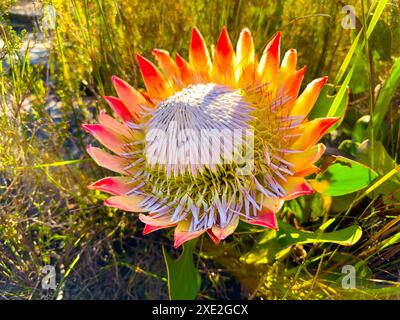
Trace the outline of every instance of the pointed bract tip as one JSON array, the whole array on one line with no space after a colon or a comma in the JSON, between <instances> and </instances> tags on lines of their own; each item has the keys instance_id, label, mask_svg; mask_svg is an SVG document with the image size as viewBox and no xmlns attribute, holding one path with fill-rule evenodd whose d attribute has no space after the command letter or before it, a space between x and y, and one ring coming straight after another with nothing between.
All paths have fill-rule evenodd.
<instances>
[{"instance_id":1,"label":"pointed bract tip","mask_svg":"<svg viewBox=\"0 0 400 320\"><path fill-rule=\"evenodd\" d=\"M121 87L125 88L130 87L129 84L120 78L114 75L113 77L112 75L112 82L114 86L116 89L117 91L117 87Z\"/></svg>"},{"instance_id":2,"label":"pointed bract tip","mask_svg":"<svg viewBox=\"0 0 400 320\"><path fill-rule=\"evenodd\" d=\"M246 27L242 29L241 34L246 33L251 34L250 30Z\"/></svg>"},{"instance_id":3,"label":"pointed bract tip","mask_svg":"<svg viewBox=\"0 0 400 320\"><path fill-rule=\"evenodd\" d=\"M208 231L207 229L207 233L211 239L214 243L215 245L219 245L221 240L221 239L216 236L212 231L210 228Z\"/></svg>"},{"instance_id":4,"label":"pointed bract tip","mask_svg":"<svg viewBox=\"0 0 400 320\"><path fill-rule=\"evenodd\" d=\"M168 51L161 49L155 48L152 50L152 54L155 56L157 56L159 54L165 54L169 55Z\"/></svg>"},{"instance_id":5,"label":"pointed bract tip","mask_svg":"<svg viewBox=\"0 0 400 320\"><path fill-rule=\"evenodd\" d=\"M278 51L280 45L281 33L279 30L276 34L268 44L266 48L266 50L276 52Z\"/></svg>"},{"instance_id":6,"label":"pointed bract tip","mask_svg":"<svg viewBox=\"0 0 400 320\"><path fill-rule=\"evenodd\" d=\"M197 27L193 27L192 31L192 35L191 44L192 45L196 43L201 40L201 42L203 38L198 28Z\"/></svg>"},{"instance_id":7,"label":"pointed bract tip","mask_svg":"<svg viewBox=\"0 0 400 320\"><path fill-rule=\"evenodd\" d=\"M90 126L90 124L81 124L80 127L84 130L89 133L91 133Z\"/></svg>"},{"instance_id":8,"label":"pointed bract tip","mask_svg":"<svg viewBox=\"0 0 400 320\"><path fill-rule=\"evenodd\" d=\"M136 56L139 67L142 74L144 78L152 76L157 77L158 75L158 71L157 69L152 62L147 59L139 54L136 55Z\"/></svg>"},{"instance_id":9,"label":"pointed bract tip","mask_svg":"<svg viewBox=\"0 0 400 320\"><path fill-rule=\"evenodd\" d=\"M200 32L198 28L196 27L198 26L194 26L192 29L192 34L196 33L196 34L200 35Z\"/></svg>"},{"instance_id":10,"label":"pointed bract tip","mask_svg":"<svg viewBox=\"0 0 400 320\"><path fill-rule=\"evenodd\" d=\"M92 153L92 150L93 146L90 144L86 146L86 151L91 157Z\"/></svg>"},{"instance_id":11,"label":"pointed bract tip","mask_svg":"<svg viewBox=\"0 0 400 320\"><path fill-rule=\"evenodd\" d=\"M326 84L328 80L328 76L323 76L325 77L320 78L320 83L321 87L325 85Z\"/></svg>"},{"instance_id":12,"label":"pointed bract tip","mask_svg":"<svg viewBox=\"0 0 400 320\"><path fill-rule=\"evenodd\" d=\"M307 71L308 67L307 69L307 66L303 66L302 68L298 70L299 73L304 75Z\"/></svg>"},{"instance_id":13,"label":"pointed bract tip","mask_svg":"<svg viewBox=\"0 0 400 320\"><path fill-rule=\"evenodd\" d=\"M163 227L158 226L154 226L147 224L145 224L145 226L142 232L143 235L146 235Z\"/></svg>"}]
</instances>

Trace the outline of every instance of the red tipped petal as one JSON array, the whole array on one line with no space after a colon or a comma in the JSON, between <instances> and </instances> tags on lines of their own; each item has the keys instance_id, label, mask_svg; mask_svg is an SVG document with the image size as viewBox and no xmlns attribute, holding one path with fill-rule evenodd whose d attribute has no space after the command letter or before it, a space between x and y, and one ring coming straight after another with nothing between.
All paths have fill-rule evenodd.
<instances>
[{"instance_id":1,"label":"red tipped petal","mask_svg":"<svg viewBox=\"0 0 400 320\"><path fill-rule=\"evenodd\" d=\"M115 97L107 96L103 96L104 99L120 119L124 122L128 121L133 122L137 122L138 118L138 115L134 114L132 114L122 101L121 99Z\"/></svg>"},{"instance_id":2,"label":"red tipped petal","mask_svg":"<svg viewBox=\"0 0 400 320\"><path fill-rule=\"evenodd\" d=\"M291 49L286 52L284 57L282 61L281 68L281 72L288 73L292 73L296 70L297 62L297 53L296 49Z\"/></svg>"},{"instance_id":3,"label":"red tipped petal","mask_svg":"<svg viewBox=\"0 0 400 320\"><path fill-rule=\"evenodd\" d=\"M155 57L159 65L166 76L171 78L175 84L179 84L181 81L181 75L179 69L173 59L172 59L167 51L159 49L155 49L151 52Z\"/></svg>"},{"instance_id":4,"label":"red tipped petal","mask_svg":"<svg viewBox=\"0 0 400 320\"><path fill-rule=\"evenodd\" d=\"M281 184L284 189L285 189L286 193L285 197L283 198L286 200L291 200L300 196L305 195L313 194L315 192L312 188L308 183L303 177L288 177L286 182L285 182Z\"/></svg>"},{"instance_id":5,"label":"red tipped petal","mask_svg":"<svg viewBox=\"0 0 400 320\"><path fill-rule=\"evenodd\" d=\"M255 82L256 69L256 65L255 52L253 40L250 31L247 29L243 29L241 33L237 44L236 55L236 75L237 85L241 87L251 84Z\"/></svg>"},{"instance_id":6,"label":"red tipped petal","mask_svg":"<svg viewBox=\"0 0 400 320\"><path fill-rule=\"evenodd\" d=\"M286 117L289 111L295 103L303 80L304 79L304 75L307 70L306 65L304 67L298 70L293 73L282 83L281 88L281 96L284 101L284 107L278 110L279 114L281 114Z\"/></svg>"},{"instance_id":7,"label":"red tipped petal","mask_svg":"<svg viewBox=\"0 0 400 320\"><path fill-rule=\"evenodd\" d=\"M246 220L243 221L245 222L254 225L262 226L268 228L270 228L276 230L278 229L278 226L275 214L272 210L267 209L263 209L263 210L258 212L256 217Z\"/></svg>"},{"instance_id":8,"label":"red tipped petal","mask_svg":"<svg viewBox=\"0 0 400 320\"><path fill-rule=\"evenodd\" d=\"M144 209L137 205L145 198L142 196L134 195L136 196L113 196L109 198L104 201L104 204L110 207L118 208L119 209L130 212L144 212Z\"/></svg>"},{"instance_id":9,"label":"red tipped petal","mask_svg":"<svg viewBox=\"0 0 400 320\"><path fill-rule=\"evenodd\" d=\"M268 44L265 49L259 63L258 69L258 73L263 83L267 83L272 82L276 79L279 69L280 57L280 44L281 34L279 31L274 37Z\"/></svg>"},{"instance_id":10,"label":"red tipped petal","mask_svg":"<svg viewBox=\"0 0 400 320\"><path fill-rule=\"evenodd\" d=\"M329 128L337 122L340 118L318 118L320 119L315 119L300 126L297 131L303 134L293 143L292 148L296 150L306 150L310 148L317 143Z\"/></svg>"},{"instance_id":11,"label":"red tipped petal","mask_svg":"<svg viewBox=\"0 0 400 320\"><path fill-rule=\"evenodd\" d=\"M142 234L145 235L146 235L157 230L163 229L167 227L163 226L154 226L146 224L143 230Z\"/></svg>"},{"instance_id":12,"label":"red tipped petal","mask_svg":"<svg viewBox=\"0 0 400 320\"><path fill-rule=\"evenodd\" d=\"M177 52L175 60L178 68L180 72L181 78L184 84L187 85L193 83L193 79L192 72L190 68L190 66Z\"/></svg>"},{"instance_id":13,"label":"red tipped petal","mask_svg":"<svg viewBox=\"0 0 400 320\"><path fill-rule=\"evenodd\" d=\"M137 59L142 76L148 92L151 98L157 100L162 100L166 98L171 94L171 90L166 80L155 66L150 61L138 54L137 55Z\"/></svg>"},{"instance_id":14,"label":"red tipped petal","mask_svg":"<svg viewBox=\"0 0 400 320\"><path fill-rule=\"evenodd\" d=\"M98 119L100 124L105 127L109 129L115 133L129 139L131 136L130 130L129 129L126 125L119 122L114 118L107 114L102 110L99 115Z\"/></svg>"},{"instance_id":15,"label":"red tipped petal","mask_svg":"<svg viewBox=\"0 0 400 320\"><path fill-rule=\"evenodd\" d=\"M282 90L283 96L290 96L293 100L297 97L300 87L302 79L303 72L299 71L296 71L297 59L297 53L295 49L289 49L286 53L282 61L281 67L278 73L277 86L278 90ZM301 73L301 78L297 90L292 90L296 92L291 92L291 87L295 86L294 82L300 75Z\"/></svg>"},{"instance_id":16,"label":"red tipped petal","mask_svg":"<svg viewBox=\"0 0 400 320\"><path fill-rule=\"evenodd\" d=\"M234 72L235 56L233 48L227 31L226 27L223 27L218 41L215 50L212 69L213 75L213 79L218 83L230 85L234 84L235 76Z\"/></svg>"},{"instance_id":17,"label":"red tipped petal","mask_svg":"<svg viewBox=\"0 0 400 320\"><path fill-rule=\"evenodd\" d=\"M107 148L116 153L123 153L124 149L123 145L125 142L123 136L116 133L112 130L100 124L82 124L81 127L96 138L97 140Z\"/></svg>"},{"instance_id":18,"label":"red tipped petal","mask_svg":"<svg viewBox=\"0 0 400 320\"><path fill-rule=\"evenodd\" d=\"M175 226L178 223L174 222L176 223L170 221L170 217L169 215L153 218L156 214L151 214L147 215L141 214L140 213L139 218L142 222L146 224L145 229L144 227L143 233L144 235L154 231L158 230Z\"/></svg>"},{"instance_id":19,"label":"red tipped petal","mask_svg":"<svg viewBox=\"0 0 400 320\"><path fill-rule=\"evenodd\" d=\"M305 151L298 153L293 154L289 154L285 156L285 160L293 164L295 166L290 170L294 173L297 173L304 170L308 168L317 161L318 161L325 151L326 148L324 144L320 143L316 145Z\"/></svg>"},{"instance_id":20,"label":"red tipped petal","mask_svg":"<svg viewBox=\"0 0 400 320\"><path fill-rule=\"evenodd\" d=\"M324 77L317 79L308 84L306 88L299 97L295 103L290 113L291 116L307 116L310 111L313 107L323 87L327 81L329 77Z\"/></svg>"},{"instance_id":21,"label":"red tipped petal","mask_svg":"<svg viewBox=\"0 0 400 320\"><path fill-rule=\"evenodd\" d=\"M112 80L115 89L119 97L130 112L131 114L136 115L141 111L141 105L147 105L146 101L140 93L138 92L126 82L119 78L113 75Z\"/></svg>"},{"instance_id":22,"label":"red tipped petal","mask_svg":"<svg viewBox=\"0 0 400 320\"><path fill-rule=\"evenodd\" d=\"M223 240L233 233L237 227L239 222L239 216L237 216L225 227L220 227L216 225L213 225L211 229L207 230L207 232L212 240L213 240L215 244L219 244L220 241Z\"/></svg>"},{"instance_id":23,"label":"red tipped petal","mask_svg":"<svg viewBox=\"0 0 400 320\"><path fill-rule=\"evenodd\" d=\"M307 168L301 171L295 173L294 176L297 177L305 177L318 172L320 171L320 168L317 167L313 165L312 165Z\"/></svg>"},{"instance_id":24,"label":"red tipped petal","mask_svg":"<svg viewBox=\"0 0 400 320\"><path fill-rule=\"evenodd\" d=\"M284 203L284 200L280 198L270 198L264 197L263 199L263 203L262 205L263 209L267 209L271 211L276 213L279 212L282 207Z\"/></svg>"},{"instance_id":25,"label":"red tipped petal","mask_svg":"<svg viewBox=\"0 0 400 320\"><path fill-rule=\"evenodd\" d=\"M141 214L139 215L139 219L144 223L148 225L162 227L168 227L173 226L177 224L176 222L171 222L170 219L170 215L162 215L164 216L153 218L158 214L151 214L151 213L147 215Z\"/></svg>"},{"instance_id":26,"label":"red tipped petal","mask_svg":"<svg viewBox=\"0 0 400 320\"><path fill-rule=\"evenodd\" d=\"M133 172L133 169L126 170L126 168L129 164L129 160L118 156L112 155L106 152L99 148L89 145L87 148L87 152L98 165L108 169L112 171L124 174L128 172Z\"/></svg>"},{"instance_id":27,"label":"red tipped petal","mask_svg":"<svg viewBox=\"0 0 400 320\"><path fill-rule=\"evenodd\" d=\"M211 229L209 229L206 231L209 236L214 243L215 245L219 245L220 241L222 240L215 235L214 234Z\"/></svg>"},{"instance_id":28,"label":"red tipped petal","mask_svg":"<svg viewBox=\"0 0 400 320\"><path fill-rule=\"evenodd\" d=\"M88 186L89 189L104 191L113 195L123 195L133 188L133 185L130 183L132 179L127 177L107 177L102 179L95 182Z\"/></svg>"},{"instance_id":29,"label":"red tipped petal","mask_svg":"<svg viewBox=\"0 0 400 320\"><path fill-rule=\"evenodd\" d=\"M196 74L200 82L206 82L210 80L211 63L208 51L204 40L198 29L195 26L192 31L192 36L190 45L189 50L189 61L191 68Z\"/></svg>"},{"instance_id":30,"label":"red tipped petal","mask_svg":"<svg viewBox=\"0 0 400 320\"><path fill-rule=\"evenodd\" d=\"M188 220L183 220L177 224L177 227L175 228L174 239L174 248L176 248L180 246L185 242L195 238L199 236L205 232L207 230L202 230L193 232L189 232L190 221Z\"/></svg>"}]
</instances>

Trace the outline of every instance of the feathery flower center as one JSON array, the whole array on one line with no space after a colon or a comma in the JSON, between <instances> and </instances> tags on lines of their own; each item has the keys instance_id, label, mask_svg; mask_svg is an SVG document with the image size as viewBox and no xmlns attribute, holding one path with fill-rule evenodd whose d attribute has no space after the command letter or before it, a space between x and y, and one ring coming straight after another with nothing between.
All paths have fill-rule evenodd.
<instances>
[{"instance_id":1,"label":"feathery flower center","mask_svg":"<svg viewBox=\"0 0 400 320\"><path fill-rule=\"evenodd\" d=\"M284 141L276 115L270 110L271 100L268 92L257 97L246 91L235 90L225 86L210 83L192 85L159 103L155 109L150 111L149 119L143 128L145 133L144 158L146 162L145 168L135 180L144 181L132 192L147 195L141 206L155 217L167 219L173 224L190 217L190 231L202 230L215 224L223 228L240 214L250 220L262 208L263 198L279 198L286 194L278 179L285 181L285 176L290 173L290 165L277 155L283 152L279 149ZM261 129L253 131L256 123Z\"/></svg>"},{"instance_id":2,"label":"feathery flower center","mask_svg":"<svg viewBox=\"0 0 400 320\"><path fill-rule=\"evenodd\" d=\"M205 167L215 170L217 165L231 163L242 156L244 138L250 135L248 122L253 118L248 114L252 109L246 101L240 91L224 86L209 83L192 85L188 87L159 103L147 124L146 133L146 161L149 166L156 166L160 169L165 169L168 176L182 174L188 171L194 176L199 172L203 171Z\"/></svg>"}]
</instances>

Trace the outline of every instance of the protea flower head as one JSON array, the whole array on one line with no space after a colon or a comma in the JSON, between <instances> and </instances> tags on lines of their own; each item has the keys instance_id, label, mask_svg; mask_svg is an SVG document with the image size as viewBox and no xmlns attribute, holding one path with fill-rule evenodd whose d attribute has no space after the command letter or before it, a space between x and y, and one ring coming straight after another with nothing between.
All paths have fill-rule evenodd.
<instances>
[{"instance_id":1,"label":"protea flower head","mask_svg":"<svg viewBox=\"0 0 400 320\"><path fill-rule=\"evenodd\" d=\"M82 126L113 154L89 145L87 151L97 164L119 174L118 176L106 177L90 185L91 189L104 191L113 195L105 201L105 205L140 214L139 219L145 224L144 235L162 228L175 227L174 240L175 247L206 232L216 244L234 232L240 220L251 224L277 229L276 215L285 201L314 192L305 177L319 170L314 164L325 151L324 145L317 142L339 118L322 118L309 121L307 117L328 77L323 77L312 81L299 96L299 91L306 68L296 69L297 54L295 49L288 50L280 64L280 33L276 34L266 47L258 62L250 31L246 28L241 32L235 52L224 26L211 58L202 36L197 28L193 28L188 63L178 54L173 60L167 51L154 49L153 54L160 68L139 54L137 59L147 91L139 92L117 77L111 78L118 96L104 98L116 115L116 119L101 111L98 124L87 124Z\"/></svg>"}]
</instances>

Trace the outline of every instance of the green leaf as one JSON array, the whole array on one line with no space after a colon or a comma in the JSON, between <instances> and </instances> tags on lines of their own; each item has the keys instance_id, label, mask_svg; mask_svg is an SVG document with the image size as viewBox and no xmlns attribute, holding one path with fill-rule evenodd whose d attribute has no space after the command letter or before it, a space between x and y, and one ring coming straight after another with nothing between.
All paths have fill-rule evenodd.
<instances>
[{"instance_id":1,"label":"green leaf","mask_svg":"<svg viewBox=\"0 0 400 320\"><path fill-rule=\"evenodd\" d=\"M319 231L314 232L304 231L300 231L295 228L289 224L283 222L279 222L278 240L281 246L285 247L296 244L319 243L334 243L345 246L349 246L354 244L361 238L362 232L361 227L354 225L337 231L324 233Z\"/></svg>"},{"instance_id":2,"label":"green leaf","mask_svg":"<svg viewBox=\"0 0 400 320\"><path fill-rule=\"evenodd\" d=\"M340 117L341 119L339 123L330 128L328 132L334 130L339 124L342 121L346 111L349 99L349 88L345 89L341 91L341 86L335 86L331 84L326 84L323 88L314 106L309 115L310 120L311 119L329 117ZM335 100L340 93L340 98L335 102ZM335 94L331 94L337 90L339 91ZM331 111L332 107L336 109ZM337 103L337 106L333 103Z\"/></svg>"},{"instance_id":3,"label":"green leaf","mask_svg":"<svg viewBox=\"0 0 400 320\"><path fill-rule=\"evenodd\" d=\"M389 76L384 83L382 89L381 89L377 98L375 107L372 119L372 123L374 127L374 132L375 137L380 128L387 112L390 106L392 99L394 96L396 91L400 84L400 58L398 58L394 66L391 71Z\"/></svg>"},{"instance_id":4,"label":"green leaf","mask_svg":"<svg viewBox=\"0 0 400 320\"><path fill-rule=\"evenodd\" d=\"M171 300L194 300L199 292L201 284L201 278L199 273L193 262L193 252L196 246L197 238L183 243L183 251L180 257L176 260L170 257L165 251L163 246L163 253L168 275L168 285L169 295Z\"/></svg>"},{"instance_id":5,"label":"green leaf","mask_svg":"<svg viewBox=\"0 0 400 320\"><path fill-rule=\"evenodd\" d=\"M371 169L365 165L338 155L332 165L322 174L318 178L318 180L329 180L329 187L327 188L326 193L331 196L339 196L351 193L366 188L378 175Z\"/></svg>"},{"instance_id":6,"label":"green leaf","mask_svg":"<svg viewBox=\"0 0 400 320\"><path fill-rule=\"evenodd\" d=\"M324 232L320 229L314 232L297 230L297 229L289 224L279 221L279 230L275 231L269 229L262 233L262 235L257 243L250 252L241 258L242 261L251 264L257 264L270 263L288 253L290 246L298 244L334 243L345 246L349 246L355 244L360 238L362 234L361 227L355 225L333 232ZM334 221L329 221L330 226ZM327 228L328 224L322 227Z\"/></svg>"}]
</instances>

